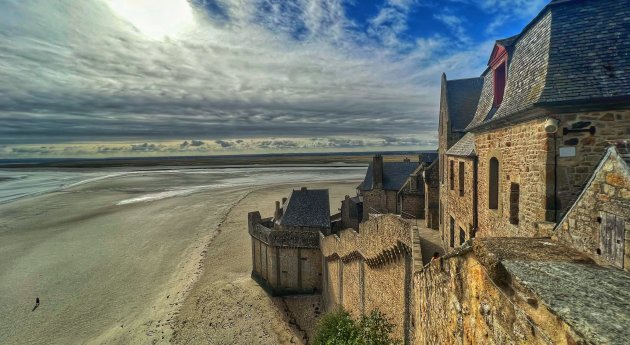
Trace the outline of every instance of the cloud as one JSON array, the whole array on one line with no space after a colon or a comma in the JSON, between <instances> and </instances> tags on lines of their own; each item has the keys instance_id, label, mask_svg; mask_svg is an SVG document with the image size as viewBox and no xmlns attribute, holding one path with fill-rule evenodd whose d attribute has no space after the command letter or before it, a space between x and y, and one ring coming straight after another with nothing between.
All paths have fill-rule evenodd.
<instances>
[{"instance_id":1,"label":"cloud","mask_svg":"<svg viewBox=\"0 0 630 345\"><path fill-rule=\"evenodd\" d=\"M435 19L445 24L451 31L456 39L463 43L469 43L472 41L467 32L464 26L465 19L460 16L452 14L444 13L439 13L434 15L434 19Z\"/></svg>"},{"instance_id":2,"label":"cloud","mask_svg":"<svg viewBox=\"0 0 630 345\"><path fill-rule=\"evenodd\" d=\"M150 141L172 140L191 137L212 138L207 144L223 146L213 140L293 135L298 137L435 133L441 71L466 76L477 75L484 67L478 45L450 52L443 42L447 39L432 34L426 37L406 37L407 21L416 5L416 1L386 0L365 31L348 17L340 0L306 0L273 2L261 0L163 0L146 2L150 4L177 4L190 7L194 20L180 28L178 22L168 23L151 22L139 11L122 14L111 0L0 1L0 142L7 144L49 142L138 140L129 150L143 152L164 150L159 147L149 147ZM194 142L189 141L177 149L195 147ZM160 25L177 29L164 33ZM268 147L291 146L279 142Z\"/></svg>"},{"instance_id":3,"label":"cloud","mask_svg":"<svg viewBox=\"0 0 630 345\"><path fill-rule=\"evenodd\" d=\"M0 145L0 158L19 158L49 156L54 157L107 157L116 156L120 157L135 156L168 155L214 155L259 152L304 152L372 150L377 151L390 149L407 150L421 150L432 149L437 146L437 141L431 132L417 136L403 136L391 135L367 137L329 137L249 138L206 141L196 140L174 141L159 141L138 143L120 142L114 142L106 144L82 143L66 144L68 143L51 144L44 146L33 144ZM198 144L192 146L193 141Z\"/></svg>"}]
</instances>

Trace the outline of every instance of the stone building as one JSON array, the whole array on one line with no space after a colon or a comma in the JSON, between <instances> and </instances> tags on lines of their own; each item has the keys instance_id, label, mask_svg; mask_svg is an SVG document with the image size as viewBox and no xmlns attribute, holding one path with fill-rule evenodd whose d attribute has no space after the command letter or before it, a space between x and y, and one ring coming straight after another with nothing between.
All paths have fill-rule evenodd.
<instances>
[{"instance_id":1,"label":"stone building","mask_svg":"<svg viewBox=\"0 0 630 345\"><path fill-rule=\"evenodd\" d=\"M442 80L439 126L439 158L426 165L414 162L384 163L381 156L375 157L358 192L363 199L363 221L354 229L292 232L277 242L253 233L254 276L280 284L282 280L271 274L274 248L303 248L319 259L321 292L327 311L340 305L357 317L377 308L395 323L394 335L409 344L625 344L630 337L630 177L628 142L630 135L630 29L630 3L626 0L553 0L516 36L497 41L489 58L488 67L478 79ZM421 190L427 228L439 225L440 235L400 216L374 213L402 213L401 191ZM250 214L250 234L275 224L273 219L261 220L257 213ZM449 251L435 260L423 253L428 244L441 243ZM317 234L319 242L314 242L312 237L295 234ZM278 207L277 218L288 210ZM266 272L257 262L267 262ZM293 264L293 272L298 272L300 264Z\"/></svg>"},{"instance_id":2,"label":"stone building","mask_svg":"<svg viewBox=\"0 0 630 345\"><path fill-rule=\"evenodd\" d=\"M418 162L412 162L408 159L402 162L383 162L383 157L379 155L375 156L366 173L364 180L358 187L358 193L363 199L363 221L367 220L370 214L384 214L388 213L399 214L405 214L409 217L421 217L424 212L424 182L422 176L423 169L437 158L437 154L425 153L419 156Z\"/></svg>"},{"instance_id":3,"label":"stone building","mask_svg":"<svg viewBox=\"0 0 630 345\"><path fill-rule=\"evenodd\" d=\"M590 254L604 264L611 264L630 272L630 169L629 165L630 159L627 146L618 147L612 146L608 149L577 200L570 208L555 228L554 236L573 247Z\"/></svg>"},{"instance_id":4,"label":"stone building","mask_svg":"<svg viewBox=\"0 0 630 345\"><path fill-rule=\"evenodd\" d=\"M363 200L361 196L350 197L347 194L342 202L341 211L341 221L342 229L351 228L357 230L359 229L359 224L363 219Z\"/></svg>"},{"instance_id":5,"label":"stone building","mask_svg":"<svg viewBox=\"0 0 630 345\"><path fill-rule=\"evenodd\" d=\"M441 229L446 246L457 245L473 236L494 237L529 237L552 236L554 227L582 191L608 146L608 141L628 138L630 133L630 62L622 52L630 51L630 40L620 39L628 36L630 29L623 23L630 9L626 1L559 1L553 1L516 36L496 41L486 69L479 78L443 82L440 116L440 191L445 193L442 199ZM452 102L453 94L465 101ZM461 180L465 191L459 194ZM470 100L479 99L472 108Z\"/></svg>"},{"instance_id":6,"label":"stone building","mask_svg":"<svg viewBox=\"0 0 630 345\"><path fill-rule=\"evenodd\" d=\"M281 295L301 293L313 293L321 290L321 271L322 267L321 254L319 247L319 233L328 235L331 231L330 211L328 190L310 190L303 188L299 190L293 190L288 199L283 199L282 204L277 200L274 217L262 219L259 212L249 212L248 217L248 229L252 242L252 277L272 295Z\"/></svg>"}]
</instances>

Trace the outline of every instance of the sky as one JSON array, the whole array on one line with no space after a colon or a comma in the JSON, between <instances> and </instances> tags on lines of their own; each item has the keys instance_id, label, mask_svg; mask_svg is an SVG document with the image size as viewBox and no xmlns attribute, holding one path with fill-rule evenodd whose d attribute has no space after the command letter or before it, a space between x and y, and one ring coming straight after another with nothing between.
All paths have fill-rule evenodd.
<instances>
[{"instance_id":1,"label":"sky","mask_svg":"<svg viewBox=\"0 0 630 345\"><path fill-rule=\"evenodd\" d=\"M0 11L0 158L215 154L282 152L412 150L436 148L440 77L443 72L451 79L479 76L484 70L495 40L515 35L548 3L544 0L119 0L1 0Z\"/></svg>"}]
</instances>

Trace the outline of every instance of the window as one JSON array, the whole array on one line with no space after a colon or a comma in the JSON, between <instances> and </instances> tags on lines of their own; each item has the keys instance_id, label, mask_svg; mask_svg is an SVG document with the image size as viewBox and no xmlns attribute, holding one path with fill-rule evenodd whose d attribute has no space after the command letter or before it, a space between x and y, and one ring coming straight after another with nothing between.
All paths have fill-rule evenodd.
<instances>
[{"instance_id":1,"label":"window","mask_svg":"<svg viewBox=\"0 0 630 345\"><path fill-rule=\"evenodd\" d=\"M459 192L459 196L463 196L464 194L464 177L465 173L464 169L464 162L459 162L458 177L459 177L458 182Z\"/></svg>"},{"instance_id":2,"label":"window","mask_svg":"<svg viewBox=\"0 0 630 345\"><path fill-rule=\"evenodd\" d=\"M506 62L504 61L494 69L493 75L494 93L494 99L493 106L498 108L501 103L503 99L506 82L506 77L507 73L506 66Z\"/></svg>"},{"instance_id":3,"label":"window","mask_svg":"<svg viewBox=\"0 0 630 345\"><path fill-rule=\"evenodd\" d=\"M454 162L455 161L451 160L448 162L450 163L449 170L449 178L450 190L454 190Z\"/></svg>"},{"instance_id":4,"label":"window","mask_svg":"<svg viewBox=\"0 0 630 345\"><path fill-rule=\"evenodd\" d=\"M489 162L489 181L488 185L489 201L489 209L498 209L499 193L499 163L498 158L492 157Z\"/></svg>"},{"instance_id":5,"label":"window","mask_svg":"<svg viewBox=\"0 0 630 345\"><path fill-rule=\"evenodd\" d=\"M459 226L460 243L460 245L463 245L466 240L466 238L465 231L460 227Z\"/></svg>"},{"instance_id":6,"label":"window","mask_svg":"<svg viewBox=\"0 0 630 345\"><path fill-rule=\"evenodd\" d=\"M511 183L510 188L510 223L515 225L519 225L519 200L520 188L519 184L515 183Z\"/></svg>"},{"instance_id":7,"label":"window","mask_svg":"<svg viewBox=\"0 0 630 345\"><path fill-rule=\"evenodd\" d=\"M455 238L455 221L453 217L450 217L450 247L453 248L454 248Z\"/></svg>"}]
</instances>

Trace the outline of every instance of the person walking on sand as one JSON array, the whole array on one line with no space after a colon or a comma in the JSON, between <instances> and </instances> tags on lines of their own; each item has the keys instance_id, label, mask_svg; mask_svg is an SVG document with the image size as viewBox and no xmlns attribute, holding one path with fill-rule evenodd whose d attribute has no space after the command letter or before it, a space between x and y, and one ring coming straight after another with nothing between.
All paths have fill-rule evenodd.
<instances>
[{"instance_id":1,"label":"person walking on sand","mask_svg":"<svg viewBox=\"0 0 630 345\"><path fill-rule=\"evenodd\" d=\"M36 297L36 300L35 305L32 310L33 311L35 311L38 307L40 303L40 301L39 297Z\"/></svg>"}]
</instances>

